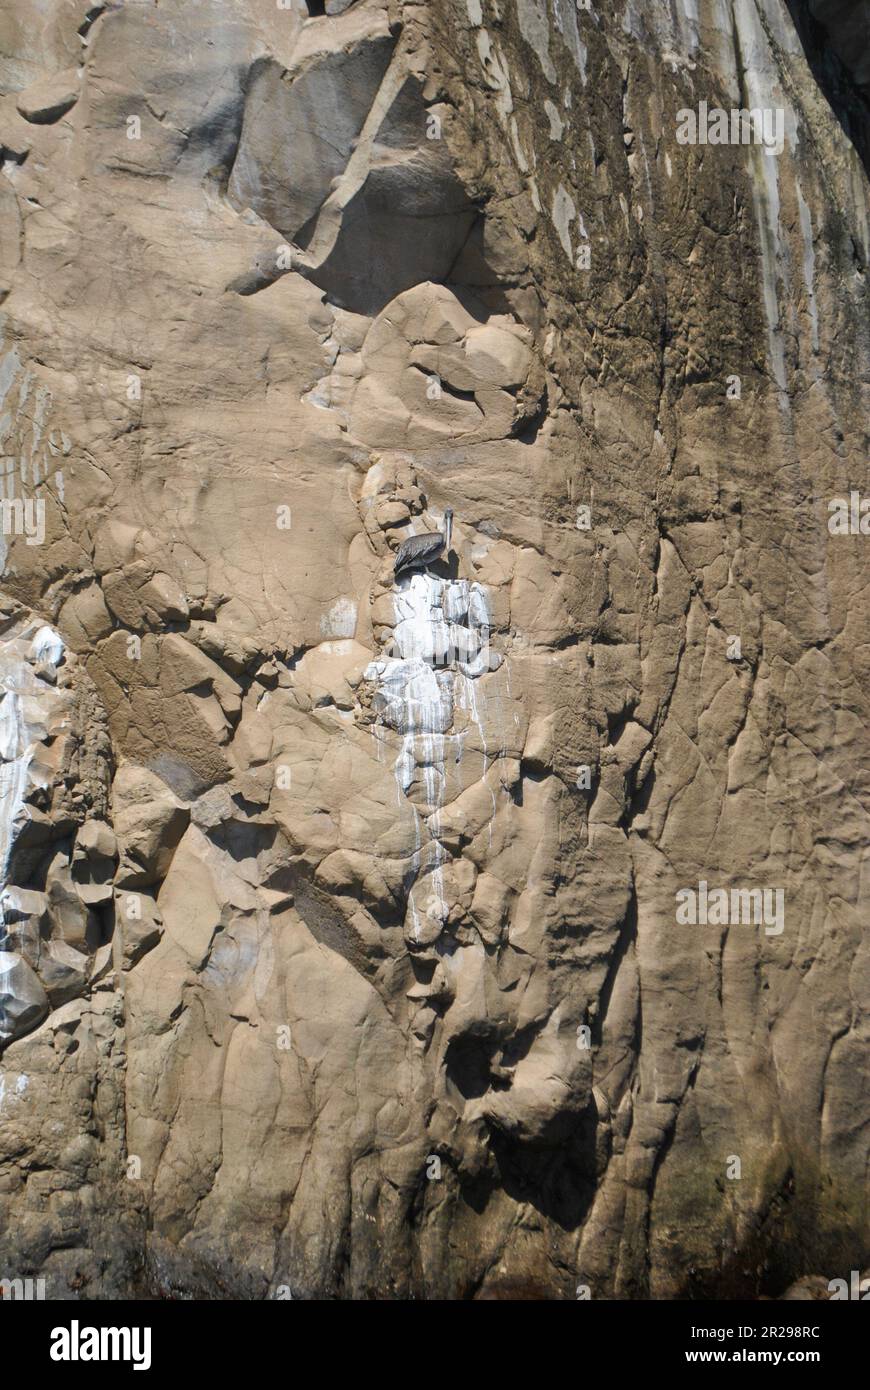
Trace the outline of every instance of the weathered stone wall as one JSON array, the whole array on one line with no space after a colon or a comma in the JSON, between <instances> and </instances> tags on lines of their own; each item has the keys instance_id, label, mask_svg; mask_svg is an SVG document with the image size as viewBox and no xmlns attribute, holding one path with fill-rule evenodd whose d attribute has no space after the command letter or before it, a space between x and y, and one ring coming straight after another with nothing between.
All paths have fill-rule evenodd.
<instances>
[{"instance_id":1,"label":"weathered stone wall","mask_svg":"<svg viewBox=\"0 0 870 1390\"><path fill-rule=\"evenodd\" d=\"M9 842L0 981L0 1251L10 1271L45 1273L57 1297L157 1291L217 1296L506 1297L774 1295L804 1276L835 1277L866 1261L868 959L861 911L868 771L864 534L840 534L828 504L866 486L868 375L866 85L847 36L828 91L803 19L777 0L594 3L488 0L280 7L271 0L11 4L1 5L0 217L5 565L3 831ZM683 143L677 135L700 105L781 112L782 145ZM699 888L771 892L765 920L689 922L678 905ZM438 529L454 510L453 553L424 574L394 580L393 552L409 534ZM836 7L809 6L838 35Z\"/></svg>"}]
</instances>

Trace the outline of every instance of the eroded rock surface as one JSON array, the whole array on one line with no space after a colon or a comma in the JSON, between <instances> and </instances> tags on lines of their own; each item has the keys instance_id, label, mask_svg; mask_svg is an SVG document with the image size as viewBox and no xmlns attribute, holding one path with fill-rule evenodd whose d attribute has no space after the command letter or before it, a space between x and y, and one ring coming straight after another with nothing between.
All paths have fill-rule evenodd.
<instances>
[{"instance_id":1,"label":"eroded rock surface","mask_svg":"<svg viewBox=\"0 0 870 1390\"><path fill-rule=\"evenodd\" d=\"M328 0L323 15L268 0L43 1L38 33L18 2L5 6L0 134L4 604L0 645L3 922L0 946L0 1244L4 1268L47 1276L50 1296L555 1297L800 1296L867 1264L868 958L861 892L868 798L866 536L831 531L828 504L866 486L868 395L866 81L838 5L809 4L842 48L834 107L820 84L804 7L766 0L592 2ZM782 111L783 146L680 143L678 113L701 103ZM781 919L680 921L677 894L781 892ZM448 505L456 519L450 555L396 582L394 553L407 536L441 528Z\"/></svg>"}]
</instances>

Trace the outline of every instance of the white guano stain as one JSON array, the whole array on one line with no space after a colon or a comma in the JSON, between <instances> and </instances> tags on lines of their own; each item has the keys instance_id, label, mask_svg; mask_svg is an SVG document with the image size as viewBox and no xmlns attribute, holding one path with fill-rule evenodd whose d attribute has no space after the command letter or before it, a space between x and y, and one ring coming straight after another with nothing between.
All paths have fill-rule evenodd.
<instances>
[{"instance_id":1,"label":"white guano stain","mask_svg":"<svg viewBox=\"0 0 870 1390\"><path fill-rule=\"evenodd\" d=\"M398 799L406 799L414 783L421 784L428 815L443 806L450 762L460 763L467 730L473 724L485 749L476 683L491 667L488 606L485 593L477 582L444 579L419 571L403 581L394 594L393 654L380 657L368 665L365 675L378 686L374 704L382 725L402 736L394 766ZM448 856L436 839L428 844L424 881L429 895L424 905L417 902L413 887L408 898L415 936L419 940L422 911L432 920L445 921L450 909L444 899L443 866ZM424 869L421 814L415 806L417 832L412 867L416 876ZM456 732L454 721L457 709L468 713L467 727ZM375 733L379 757L383 744L380 730Z\"/></svg>"},{"instance_id":2,"label":"white guano stain","mask_svg":"<svg viewBox=\"0 0 870 1390\"><path fill-rule=\"evenodd\" d=\"M339 597L320 621L320 632L326 638L353 638L356 629L357 617L357 604L346 597Z\"/></svg>"}]
</instances>

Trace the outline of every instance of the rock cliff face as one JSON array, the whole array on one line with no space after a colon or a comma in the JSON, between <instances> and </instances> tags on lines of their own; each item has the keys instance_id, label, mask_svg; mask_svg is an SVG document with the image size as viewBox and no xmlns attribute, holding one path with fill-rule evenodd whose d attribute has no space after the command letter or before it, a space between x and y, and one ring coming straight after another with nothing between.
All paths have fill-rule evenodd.
<instances>
[{"instance_id":1,"label":"rock cliff face","mask_svg":"<svg viewBox=\"0 0 870 1390\"><path fill-rule=\"evenodd\" d=\"M870 795L865 533L860 529L868 450L868 74L853 6L785 0L388 0L5 0L0 7L0 285L3 569L0 621L0 1275L44 1274L50 1296L575 1298L780 1295L797 1280L841 1277L867 1260L869 983L864 856ZM439 529L454 509L451 551L426 569L394 579L394 552L408 536ZM755 111L718 140L703 122L718 111Z\"/></svg>"}]
</instances>

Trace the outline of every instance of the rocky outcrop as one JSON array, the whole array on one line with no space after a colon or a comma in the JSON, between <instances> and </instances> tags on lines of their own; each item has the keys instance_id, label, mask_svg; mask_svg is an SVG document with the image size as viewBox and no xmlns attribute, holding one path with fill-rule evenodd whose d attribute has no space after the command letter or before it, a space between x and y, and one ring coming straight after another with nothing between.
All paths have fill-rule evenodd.
<instances>
[{"instance_id":1,"label":"rocky outcrop","mask_svg":"<svg viewBox=\"0 0 870 1390\"><path fill-rule=\"evenodd\" d=\"M866 474L868 196L862 75L836 6L809 6L844 46L835 102L854 101L846 129L822 90L812 29L777 0L599 6L540 0L298 4L47 2L39 37L13 4L0 106L4 615L0 634L3 921L0 945L0 1244L5 1269L46 1275L50 1296L555 1297L803 1296L867 1263L867 958L860 887L868 784L860 491ZM455 513L452 549L427 569L395 578L395 551L408 536L441 529L447 506ZM703 109L768 111L770 141L697 139Z\"/></svg>"}]
</instances>

